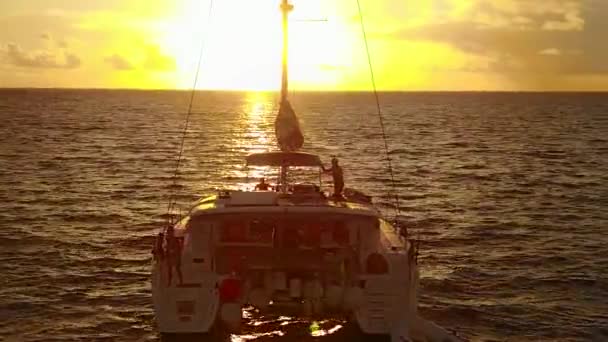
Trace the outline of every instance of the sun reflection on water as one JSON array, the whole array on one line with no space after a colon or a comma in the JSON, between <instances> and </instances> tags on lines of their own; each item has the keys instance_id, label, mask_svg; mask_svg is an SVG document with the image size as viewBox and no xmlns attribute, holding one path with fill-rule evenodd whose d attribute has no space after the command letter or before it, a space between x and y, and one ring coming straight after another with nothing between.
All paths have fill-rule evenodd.
<instances>
[{"instance_id":1,"label":"sun reflection on water","mask_svg":"<svg viewBox=\"0 0 608 342\"><path fill-rule=\"evenodd\" d=\"M309 336L313 338L325 337L335 334L344 328L344 324L343 320L333 319L310 320L303 318L299 318L282 315L277 317L275 316L259 316L257 311L252 307L248 307L244 309L243 317L246 322L244 330L241 334L230 334L229 342L241 342L257 340L265 341L277 337L282 337L288 341L293 340L296 335L298 340L303 337L302 333L307 331Z\"/></svg>"},{"instance_id":2,"label":"sun reflection on water","mask_svg":"<svg viewBox=\"0 0 608 342\"><path fill-rule=\"evenodd\" d=\"M325 336L333 334L344 327L340 324L338 324L329 329L326 329L320 328L316 321L312 323L310 328L311 336L316 337Z\"/></svg>"},{"instance_id":3,"label":"sun reflection on water","mask_svg":"<svg viewBox=\"0 0 608 342\"><path fill-rule=\"evenodd\" d=\"M276 107L272 93L264 92L250 92L247 95L243 108L243 114L240 119L244 123L245 129L244 135L247 139L247 153L255 153L267 151L271 146L272 140L270 133L273 127L273 120L275 108Z\"/></svg>"},{"instance_id":4,"label":"sun reflection on water","mask_svg":"<svg viewBox=\"0 0 608 342\"><path fill-rule=\"evenodd\" d=\"M262 333L249 334L241 335L231 335L230 338L230 342L242 342L250 340L254 340L262 337L279 336L284 336L284 332L276 330L278 331L274 331Z\"/></svg>"},{"instance_id":5,"label":"sun reflection on water","mask_svg":"<svg viewBox=\"0 0 608 342\"><path fill-rule=\"evenodd\" d=\"M231 146L236 146L240 154L244 157L249 154L256 153L265 152L273 149L274 141L273 133L275 113L277 109L275 98L275 94L270 92L248 92L244 100L237 124L237 132ZM276 171L266 167L249 167L245 169L237 169L231 170L228 176L231 180L236 180L235 186L240 189L246 189L251 190L253 186L253 182L257 182L260 178L264 177L270 179L274 179L277 175Z\"/></svg>"}]
</instances>

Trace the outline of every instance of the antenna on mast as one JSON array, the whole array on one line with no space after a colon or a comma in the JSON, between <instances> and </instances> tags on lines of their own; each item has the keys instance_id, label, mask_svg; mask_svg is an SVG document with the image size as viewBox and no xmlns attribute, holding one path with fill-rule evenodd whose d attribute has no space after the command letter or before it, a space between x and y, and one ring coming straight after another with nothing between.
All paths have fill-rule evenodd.
<instances>
[{"instance_id":1,"label":"antenna on mast","mask_svg":"<svg viewBox=\"0 0 608 342\"><path fill-rule=\"evenodd\" d=\"M288 0L282 0L281 6L280 6L282 13L283 38L282 61L282 72L281 95L281 103L286 101L288 93L288 15L293 9L293 5L288 2Z\"/></svg>"}]
</instances>

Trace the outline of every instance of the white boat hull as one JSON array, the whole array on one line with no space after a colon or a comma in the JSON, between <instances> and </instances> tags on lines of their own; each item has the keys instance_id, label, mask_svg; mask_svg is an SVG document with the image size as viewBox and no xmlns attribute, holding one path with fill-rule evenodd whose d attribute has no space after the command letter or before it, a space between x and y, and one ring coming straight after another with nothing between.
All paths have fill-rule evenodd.
<instances>
[{"instance_id":1,"label":"white boat hull","mask_svg":"<svg viewBox=\"0 0 608 342\"><path fill-rule=\"evenodd\" d=\"M160 262L154 264L154 276L152 286L152 294L158 330L163 333L207 333L211 331L215 323L220 309L218 292L215 285L217 277L215 274L210 273L199 283L178 287L176 286L167 286L166 273L162 271L167 267ZM186 307L180 309L180 305Z\"/></svg>"},{"instance_id":2,"label":"white boat hull","mask_svg":"<svg viewBox=\"0 0 608 342\"><path fill-rule=\"evenodd\" d=\"M411 340L414 336L419 339L442 342L458 340L443 329L419 317L417 296L419 279L416 250L412 242L402 239L391 225L377 216L377 212L360 205L350 208L348 203L318 206L268 205L255 207L247 205L249 201L256 202L255 194L244 196L238 194L231 197L238 200L239 206L204 201L175 227L176 234L183 242L179 257L183 279L178 279L176 265L172 264L173 278L169 286L168 272L169 264L166 259L157 258L153 268L152 291L158 326L161 333L208 333L217 328L227 329L231 332L239 332L243 307L252 305L261 310L271 308L280 312L287 308L290 314L303 317L336 316L350 317L362 333L373 335L387 335L400 342ZM225 284L231 279L238 290L226 300ZM316 229L320 230L317 236L307 236Z\"/></svg>"}]
</instances>

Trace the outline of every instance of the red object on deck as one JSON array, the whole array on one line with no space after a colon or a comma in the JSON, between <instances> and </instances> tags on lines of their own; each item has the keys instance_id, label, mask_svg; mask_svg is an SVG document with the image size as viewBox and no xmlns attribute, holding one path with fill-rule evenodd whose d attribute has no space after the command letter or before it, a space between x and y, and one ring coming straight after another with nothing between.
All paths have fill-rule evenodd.
<instances>
[{"instance_id":1,"label":"red object on deck","mask_svg":"<svg viewBox=\"0 0 608 342\"><path fill-rule=\"evenodd\" d=\"M221 282L219 289L219 294L221 302L233 302L237 301L240 297L242 292L242 288L241 281L235 278L226 278Z\"/></svg>"}]
</instances>

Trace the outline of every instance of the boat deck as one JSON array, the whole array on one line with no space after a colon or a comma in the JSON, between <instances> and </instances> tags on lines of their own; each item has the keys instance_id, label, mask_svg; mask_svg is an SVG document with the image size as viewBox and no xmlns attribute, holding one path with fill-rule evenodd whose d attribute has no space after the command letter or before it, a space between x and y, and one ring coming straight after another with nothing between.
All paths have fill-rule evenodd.
<instances>
[{"instance_id":1,"label":"boat deck","mask_svg":"<svg viewBox=\"0 0 608 342\"><path fill-rule=\"evenodd\" d=\"M379 213L375 206L370 201L366 201L349 198L342 198L326 197L319 193L306 193L300 194L284 193L280 193L269 191L227 191L222 192L218 195L205 198L198 201L192 208L190 212L190 216L195 216L224 213L264 212L269 213L275 212L308 213L323 213L352 214L377 217Z\"/></svg>"}]
</instances>

